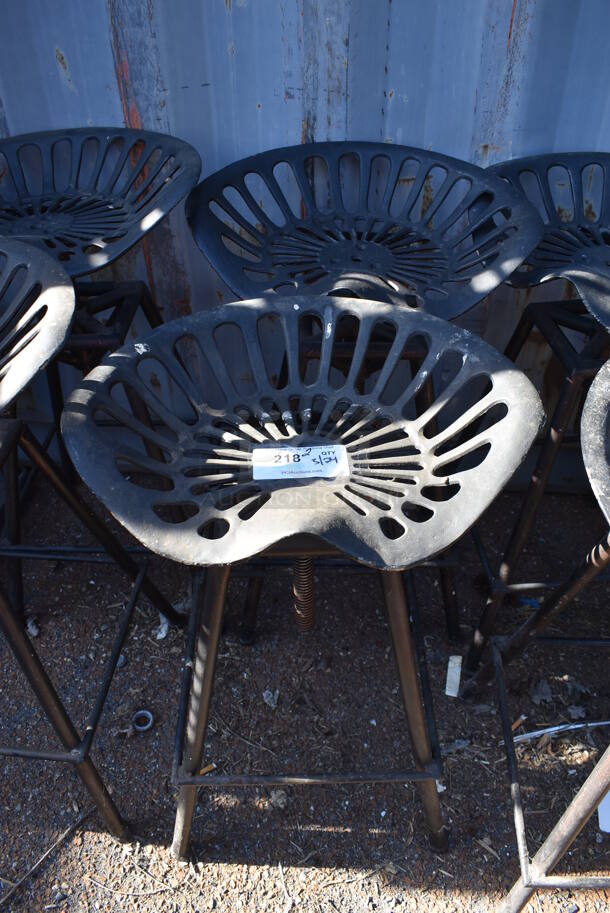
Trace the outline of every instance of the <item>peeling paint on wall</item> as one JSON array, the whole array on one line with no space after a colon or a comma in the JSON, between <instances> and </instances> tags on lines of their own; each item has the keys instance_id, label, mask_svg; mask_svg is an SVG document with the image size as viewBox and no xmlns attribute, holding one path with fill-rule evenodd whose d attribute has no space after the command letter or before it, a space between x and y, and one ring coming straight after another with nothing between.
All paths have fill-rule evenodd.
<instances>
[{"instance_id":1,"label":"peeling paint on wall","mask_svg":"<svg viewBox=\"0 0 610 913\"><path fill-rule=\"evenodd\" d=\"M110 32L117 84L125 125L129 127L171 133L154 24L154 8L152 0L145 4L137 0L108 0ZM149 286L167 320L190 312L190 288L171 228L170 220L163 220L141 242Z\"/></svg>"},{"instance_id":2,"label":"peeling paint on wall","mask_svg":"<svg viewBox=\"0 0 610 913\"><path fill-rule=\"evenodd\" d=\"M70 72L66 58L60 47L55 47L55 57L61 74L62 74L66 84L71 91L75 92L77 91L71 77Z\"/></svg>"}]
</instances>

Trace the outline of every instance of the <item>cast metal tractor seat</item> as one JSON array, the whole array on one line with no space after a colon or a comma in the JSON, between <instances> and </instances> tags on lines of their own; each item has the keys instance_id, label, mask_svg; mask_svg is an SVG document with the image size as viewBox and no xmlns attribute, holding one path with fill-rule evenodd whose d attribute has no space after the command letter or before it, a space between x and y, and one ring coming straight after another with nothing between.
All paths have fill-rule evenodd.
<instances>
[{"instance_id":1,"label":"cast metal tractor seat","mask_svg":"<svg viewBox=\"0 0 610 913\"><path fill-rule=\"evenodd\" d=\"M69 333L75 307L75 297L72 283L62 267L46 254L34 247L0 237L0 412L5 412L38 372L44 368L62 347Z\"/></svg>"},{"instance_id":2,"label":"cast metal tractor seat","mask_svg":"<svg viewBox=\"0 0 610 913\"><path fill-rule=\"evenodd\" d=\"M463 313L499 285L519 265L541 238L542 227L535 211L522 196L487 170L431 151L382 143L337 142L308 144L268 151L229 165L201 182L187 199L186 212L195 240L224 281L243 299L274 291L283 294L343 294L415 307L448 319Z\"/></svg>"},{"instance_id":3,"label":"cast metal tractor seat","mask_svg":"<svg viewBox=\"0 0 610 913\"><path fill-rule=\"evenodd\" d=\"M510 277L510 283L518 287L532 287L550 279L563 278L573 283L587 308L602 325L610 329L610 154L595 152L554 153L501 162L488 169L526 197L538 211L544 223L544 236L538 245Z\"/></svg>"},{"instance_id":4,"label":"cast metal tractor seat","mask_svg":"<svg viewBox=\"0 0 610 913\"><path fill-rule=\"evenodd\" d=\"M70 397L62 419L64 440L79 474L119 521L150 550L188 565L224 564L243 560L293 535L305 533L319 537L359 561L383 569L408 568L450 546L478 519L523 459L538 430L542 413L537 393L523 374L482 340L433 316L377 302L319 296L268 296L176 320L106 358Z\"/></svg>"},{"instance_id":5,"label":"cast metal tractor seat","mask_svg":"<svg viewBox=\"0 0 610 913\"><path fill-rule=\"evenodd\" d=\"M171 136L139 130L113 128L81 128L28 134L0 140L0 234L36 245L55 257L74 278L101 268L122 255L175 207L196 182L200 171L200 157L190 145Z\"/></svg>"}]
</instances>

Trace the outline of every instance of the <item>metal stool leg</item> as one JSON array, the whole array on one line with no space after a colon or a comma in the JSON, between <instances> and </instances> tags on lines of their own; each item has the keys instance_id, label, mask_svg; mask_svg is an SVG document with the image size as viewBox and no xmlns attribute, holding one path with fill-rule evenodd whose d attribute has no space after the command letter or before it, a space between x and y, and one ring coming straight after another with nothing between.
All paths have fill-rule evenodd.
<instances>
[{"instance_id":1,"label":"metal stool leg","mask_svg":"<svg viewBox=\"0 0 610 913\"><path fill-rule=\"evenodd\" d=\"M454 567L440 567L440 581L447 632L448 637L450 641L456 642L461 639L461 635L459 619L459 603L458 605ZM453 554L456 550L452 548L445 553L446 556Z\"/></svg>"},{"instance_id":2,"label":"metal stool leg","mask_svg":"<svg viewBox=\"0 0 610 913\"><path fill-rule=\"evenodd\" d=\"M70 751L80 746L80 739L36 653L19 620L0 590L0 628L44 711L65 748ZM102 816L109 831L118 838L124 839L128 836L125 826L114 803L92 761L88 758L74 765L77 772Z\"/></svg>"},{"instance_id":3,"label":"metal stool leg","mask_svg":"<svg viewBox=\"0 0 610 913\"><path fill-rule=\"evenodd\" d=\"M417 673L416 654L410 627L409 616L401 572L383 571L381 577L388 618L399 675L403 700L416 769L423 770L432 760L432 751L422 703ZM426 780L416 781L423 807L432 846L441 851L447 850L449 832L443 822L440 802L434 778Z\"/></svg>"},{"instance_id":4,"label":"metal stool leg","mask_svg":"<svg viewBox=\"0 0 610 913\"><path fill-rule=\"evenodd\" d=\"M515 361L528 339L534 325L533 317L531 307L527 306L524 311L510 339L505 348L504 353L511 361Z\"/></svg>"},{"instance_id":5,"label":"metal stool leg","mask_svg":"<svg viewBox=\"0 0 610 913\"><path fill-rule=\"evenodd\" d=\"M53 359L48 365L46 369L48 386L53 418L53 423L56 434L55 435L59 452L60 463L63 475L67 481L73 482L75 477L74 468L66 450L60 430L60 424L64 403L59 366L57 360Z\"/></svg>"},{"instance_id":6,"label":"metal stool leg","mask_svg":"<svg viewBox=\"0 0 610 913\"><path fill-rule=\"evenodd\" d=\"M527 541L541 499L547 485L550 474L567 428L576 412L583 393L583 379L578 377L568 377L565 382L533 474L517 521L514 527L503 557L498 576L501 585L506 585L514 572L516 564ZM476 670L488 639L494 629L497 616L504 599L504 593L501 586L489 598L476 628L466 661L466 667L471 673Z\"/></svg>"},{"instance_id":7,"label":"metal stool leg","mask_svg":"<svg viewBox=\"0 0 610 913\"><path fill-rule=\"evenodd\" d=\"M509 636L494 639L500 650L503 667L507 665L526 651L529 645L573 600L585 588L601 573L610 566L610 532L596 544L583 561L581 561L567 580L548 594L538 609L530 615L524 623ZM494 673L494 665L492 661L486 661L472 678L465 683L462 694L466 695L481 684L491 679Z\"/></svg>"},{"instance_id":8,"label":"metal stool leg","mask_svg":"<svg viewBox=\"0 0 610 913\"><path fill-rule=\"evenodd\" d=\"M135 581L140 569L137 564L108 530L101 521L75 494L72 488L66 483L57 469L28 430L24 430L19 440L19 445L37 468L43 473L80 521L85 525L117 563ZM159 611L175 624L183 626L184 620L174 609L147 576L142 585L142 590Z\"/></svg>"},{"instance_id":9,"label":"metal stool leg","mask_svg":"<svg viewBox=\"0 0 610 913\"><path fill-rule=\"evenodd\" d=\"M143 282L141 284L140 306L151 328L153 329L163 324L163 318L153 297L147 284Z\"/></svg>"},{"instance_id":10,"label":"metal stool leg","mask_svg":"<svg viewBox=\"0 0 610 913\"><path fill-rule=\"evenodd\" d=\"M8 456L4 468L5 492L5 531L8 542L12 545L20 544L21 539L19 475L18 451L15 445ZM23 624L24 613L22 563L21 558L6 558L9 577L9 595L12 609Z\"/></svg>"},{"instance_id":11,"label":"metal stool leg","mask_svg":"<svg viewBox=\"0 0 610 913\"><path fill-rule=\"evenodd\" d=\"M529 868L532 884L526 884L521 876L497 909L497 913L519 913L538 888L546 886L541 883L559 862L586 824L610 789L610 746L604 754L531 861ZM562 886L562 880L550 878L548 888L557 888ZM570 879L566 878L564 888L570 889ZM579 879L579 887L585 887L585 879ZM588 887L596 887L595 879L591 879L591 883Z\"/></svg>"},{"instance_id":12,"label":"metal stool leg","mask_svg":"<svg viewBox=\"0 0 610 913\"><path fill-rule=\"evenodd\" d=\"M208 567L202 596L203 600L200 629L196 647L186 731L186 740L181 767L187 774L195 774L199 772L204 747L218 646L220 637L223 611L230 570L229 566ZM181 786L179 791L176 818L171 853L178 858L184 858L187 854L198 791L198 786ZM194 586L194 601L200 597L200 587ZM191 611L197 611L194 604Z\"/></svg>"}]
</instances>

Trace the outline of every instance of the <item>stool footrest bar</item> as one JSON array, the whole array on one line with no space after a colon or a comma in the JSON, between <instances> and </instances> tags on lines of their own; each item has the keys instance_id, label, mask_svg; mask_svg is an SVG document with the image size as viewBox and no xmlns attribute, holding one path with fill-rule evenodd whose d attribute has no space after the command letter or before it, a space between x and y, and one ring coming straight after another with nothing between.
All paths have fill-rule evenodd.
<instances>
[{"instance_id":1,"label":"stool footrest bar","mask_svg":"<svg viewBox=\"0 0 610 913\"><path fill-rule=\"evenodd\" d=\"M216 774L190 775L180 769L172 784L176 786L190 785L209 786L239 786L246 787L260 785L296 786L303 785L329 785L347 783L355 784L378 783L404 783L415 781L438 779L442 776L442 763L433 761L423 770L411 770L392 772L372 771L319 774L281 775L230 775Z\"/></svg>"}]
</instances>

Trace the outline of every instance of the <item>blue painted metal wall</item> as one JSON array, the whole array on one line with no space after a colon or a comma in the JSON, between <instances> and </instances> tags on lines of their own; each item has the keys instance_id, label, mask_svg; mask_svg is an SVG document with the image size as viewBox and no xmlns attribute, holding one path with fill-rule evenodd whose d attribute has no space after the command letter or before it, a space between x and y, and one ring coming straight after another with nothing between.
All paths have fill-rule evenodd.
<instances>
[{"instance_id":1,"label":"blue painted metal wall","mask_svg":"<svg viewBox=\"0 0 610 913\"><path fill-rule=\"evenodd\" d=\"M610 149L610 56L607 52L610 17L609 0L90 0L4 0L0 38L0 132L6 134L86 124L128 124L175 133L191 142L201 152L204 175L235 159L266 148L313 139L357 138L422 145L484 164L509 157L551 149ZM147 243L114 269L124 275L147 274L168 315L208 306L227 292L196 250L180 212L154 230Z\"/></svg>"}]
</instances>

